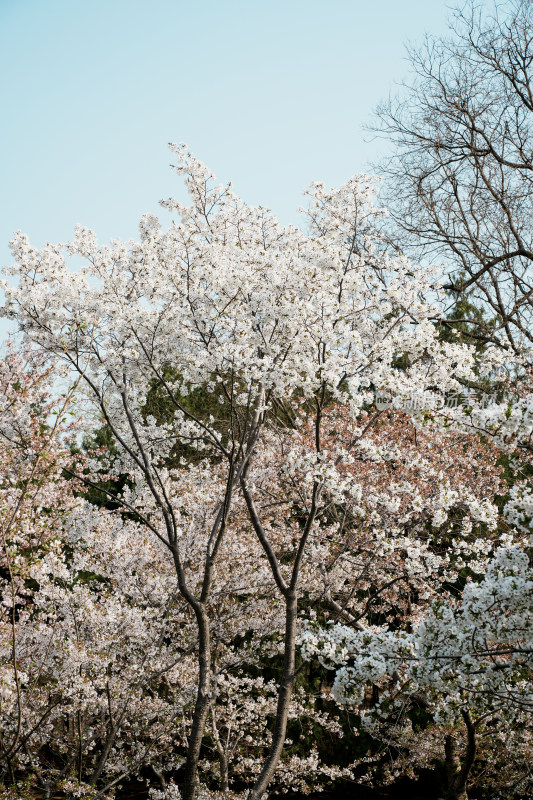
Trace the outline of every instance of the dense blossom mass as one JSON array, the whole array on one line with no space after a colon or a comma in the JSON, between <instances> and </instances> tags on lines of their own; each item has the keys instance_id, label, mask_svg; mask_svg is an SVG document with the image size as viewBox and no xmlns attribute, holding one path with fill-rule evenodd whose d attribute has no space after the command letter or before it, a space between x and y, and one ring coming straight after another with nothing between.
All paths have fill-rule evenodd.
<instances>
[{"instance_id":1,"label":"dense blossom mass","mask_svg":"<svg viewBox=\"0 0 533 800\"><path fill-rule=\"evenodd\" d=\"M248 206L182 146L172 146L190 203L163 202L175 217L166 230L153 214L141 217L139 240L99 246L93 232L78 226L73 242L34 248L21 232L12 241L14 265L7 270L5 314L16 320L25 343L23 354L9 353L0 365L0 489L2 628L0 675L0 755L5 800L23 797L26 789L44 796L112 798L123 783L143 779L152 798L263 797L268 789L313 791L339 780L386 783L442 763L450 797L465 798L467 784L481 783L510 798L530 789L533 624L530 526L533 500L529 459L533 407L525 350L511 363L499 348L442 336L443 292L437 269L411 263L384 236L374 180L358 175L336 190L312 184L302 228L281 226L268 210ZM450 395L464 397L455 408L440 401ZM489 405L482 399L489 387L496 394Z\"/></svg>"}]
</instances>

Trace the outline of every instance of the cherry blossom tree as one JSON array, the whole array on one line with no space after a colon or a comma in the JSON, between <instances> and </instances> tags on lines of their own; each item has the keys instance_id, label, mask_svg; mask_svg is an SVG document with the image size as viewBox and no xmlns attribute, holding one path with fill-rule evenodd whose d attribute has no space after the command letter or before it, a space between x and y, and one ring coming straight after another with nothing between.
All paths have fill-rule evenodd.
<instances>
[{"instance_id":1,"label":"cherry blossom tree","mask_svg":"<svg viewBox=\"0 0 533 800\"><path fill-rule=\"evenodd\" d=\"M389 445L389 465L376 462L357 470L358 477L372 476L367 492L379 485L399 502L393 509L386 538L390 548L391 531L406 521L411 528L406 552L426 553L421 584L407 561L388 556L388 563L377 566L397 583L388 615L338 614L343 623L325 627L314 622L302 637L304 658L318 657L321 663L336 672L332 693L338 702L358 708L364 730L406 754L390 767L390 780L445 754L449 790L454 798L466 798L466 786L481 742L496 727L502 740L491 735L490 769L503 758L509 778L513 756L506 746L512 740L515 754L528 751L531 714L532 641L532 584L528 515L522 483L519 493L509 490L502 478L501 451L518 454L523 443L522 468L527 460L530 433L529 394L510 402L457 410L445 418L455 426L440 430L416 426L408 438L404 429L392 440L390 422L385 441L376 424L366 443ZM394 579L394 570L402 567L411 575L407 582L410 603L401 602L401 577ZM427 720L423 730L413 731L411 715L421 708ZM412 527L416 517L431 523L426 535ZM516 781L527 784L527 772L517 759ZM354 562L352 582L356 582L360 565ZM506 788L495 777L494 783L502 793ZM507 478L513 486L514 474L507 469ZM493 441L483 444L477 432ZM398 421L402 413L387 411ZM463 753L458 749L457 739L463 741ZM453 479L447 478L454 464Z\"/></svg>"},{"instance_id":2,"label":"cherry blossom tree","mask_svg":"<svg viewBox=\"0 0 533 800\"><path fill-rule=\"evenodd\" d=\"M0 361L0 527L2 549L0 558L1 620L1 661L2 712L7 714L0 738L0 756L3 768L13 775L13 761L27 742L28 732L25 726L24 679L20 666L19 618L27 609L31 592L27 583L29 576L28 565L42 554L59 529L64 516L75 504L75 499L60 471L71 462L68 437L73 428L69 415L73 394L73 386L57 401L51 393L52 380L57 376L50 363L29 348L18 353L9 343L6 354ZM40 710L45 719L50 713L53 706L49 701Z\"/></svg>"},{"instance_id":3,"label":"cherry blossom tree","mask_svg":"<svg viewBox=\"0 0 533 800\"><path fill-rule=\"evenodd\" d=\"M318 656L323 664L336 670L333 694L339 702L360 704L365 699L365 683L379 684L387 677L388 686L371 712L370 726L374 728L393 711L407 706L409 697L422 695L435 720L441 723L454 723L456 716L463 718L468 734L464 760L459 760L453 735L446 735L446 760L449 789L455 800L467 798L466 784L476 753L476 728L490 716L497 715L505 726L517 730L530 718L533 702L532 686L533 646L533 576L527 552L517 545L498 549L480 583L469 582L457 602L434 602L412 632L371 629L360 632L339 624L325 631L307 630L302 637L304 657Z\"/></svg>"},{"instance_id":4,"label":"cherry blossom tree","mask_svg":"<svg viewBox=\"0 0 533 800\"><path fill-rule=\"evenodd\" d=\"M37 774L43 793L51 797L57 790L91 796L107 796L122 781L150 767L160 783L179 766L190 725L197 671L195 663L196 631L187 606L177 590L175 572L163 545L138 522L111 510L91 508L78 497L38 556L25 561L26 607L16 615L16 635L24 748L13 755L14 770L31 783ZM227 795L230 781L254 782L270 741L265 719L275 713L277 687L275 681L250 676L279 653L279 641L275 633L283 624L283 607L276 600L266 562L261 566L260 544L245 525L245 505L228 523L240 532L225 541L209 608L213 647L210 719L203 745L214 752L199 763L204 779L219 785ZM188 469L176 486L180 491L171 501L182 522L181 549L192 571L203 563L201 543L196 535L199 519L208 514L218 494L212 470L202 466ZM322 763L315 752L304 756L294 752L281 763L275 785L308 787L352 772ZM333 735L341 733L337 721L315 707L314 697L301 687L289 706L288 717L303 726L319 727ZM16 727L16 697L6 690L1 713L3 731ZM275 543L281 547L288 541L283 536Z\"/></svg>"},{"instance_id":5,"label":"cherry blossom tree","mask_svg":"<svg viewBox=\"0 0 533 800\"><path fill-rule=\"evenodd\" d=\"M244 501L248 528L263 551L263 561L284 610L283 663L270 749L249 798L260 799L278 768L285 740L295 676L298 607L308 550L320 546L329 511L361 491L343 466L352 463L354 443L363 441L375 420L357 425L376 388L402 395L455 391L478 374L474 349L440 340L432 320L438 312L428 299L439 295L434 272L385 253L375 223L384 212L374 206L373 181L359 175L336 190L315 183L310 190L306 230L281 226L267 209L247 207L228 187L214 185L212 174L182 146L173 148L191 200L188 207L169 199L163 204L179 215L165 232L156 218L146 214L140 222L140 240L98 247L94 233L79 226L73 242L36 249L18 232L11 245L16 264L7 271L18 281L4 284L7 314L16 319L27 338L81 376L87 395L113 434L121 453L114 468L129 476L134 489L121 500L122 506L166 548L175 570L179 593L192 611L197 628L198 681L182 788L184 800L195 797L200 750L213 702L213 623L211 606L225 541L231 536L229 520L237 502ZM178 501L183 483L193 479L170 467L177 446L186 444L205 456L202 468L213 473L209 500L184 519ZM354 427L354 439L328 447L324 438L324 416L330 407L342 408ZM185 399L198 388L219 399L220 414L197 415ZM146 413L155 386L172 410L165 421ZM277 512L265 509L264 492L270 480L285 493ZM192 527L199 560L189 561L183 544L184 528ZM275 545L280 528L291 544L281 556ZM278 424L283 417L285 428L276 447L269 440ZM312 448L297 441L303 429L312 430ZM68 257L82 257L85 265L76 271L69 268Z\"/></svg>"}]
</instances>

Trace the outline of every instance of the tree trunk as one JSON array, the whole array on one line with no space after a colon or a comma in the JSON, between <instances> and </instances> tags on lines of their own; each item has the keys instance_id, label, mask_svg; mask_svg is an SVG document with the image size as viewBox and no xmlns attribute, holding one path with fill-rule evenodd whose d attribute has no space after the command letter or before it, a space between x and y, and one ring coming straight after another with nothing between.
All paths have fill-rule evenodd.
<instances>
[{"instance_id":1,"label":"tree trunk","mask_svg":"<svg viewBox=\"0 0 533 800\"><path fill-rule=\"evenodd\" d=\"M295 679L295 657L297 610L297 596L295 591L291 590L285 595L286 607L284 661L282 680L280 685L274 729L270 750L262 770L248 796L248 800L260 800L274 774L280 759L285 739L289 707Z\"/></svg>"},{"instance_id":2,"label":"tree trunk","mask_svg":"<svg viewBox=\"0 0 533 800\"><path fill-rule=\"evenodd\" d=\"M229 791L229 768L228 761L227 757L223 755L219 755L220 773L221 792L225 793Z\"/></svg>"},{"instance_id":3,"label":"tree trunk","mask_svg":"<svg viewBox=\"0 0 533 800\"><path fill-rule=\"evenodd\" d=\"M229 760L225 749L220 738L217 727L214 704L211 700L210 708L212 723L212 733L216 748L220 767L220 788L223 793L226 793L229 789Z\"/></svg>"},{"instance_id":4,"label":"tree trunk","mask_svg":"<svg viewBox=\"0 0 533 800\"><path fill-rule=\"evenodd\" d=\"M188 750L185 765L183 782L181 787L182 800L194 800L196 795L198 783L198 764L201 746L210 705L211 673L211 655L209 621L204 603L195 603L193 607L197 619L199 635L199 677L197 694L190 735L188 742Z\"/></svg>"},{"instance_id":5,"label":"tree trunk","mask_svg":"<svg viewBox=\"0 0 533 800\"><path fill-rule=\"evenodd\" d=\"M462 770L455 736L449 733L445 740L445 761L447 780L450 800L468 800L466 788L466 776Z\"/></svg>"}]
</instances>

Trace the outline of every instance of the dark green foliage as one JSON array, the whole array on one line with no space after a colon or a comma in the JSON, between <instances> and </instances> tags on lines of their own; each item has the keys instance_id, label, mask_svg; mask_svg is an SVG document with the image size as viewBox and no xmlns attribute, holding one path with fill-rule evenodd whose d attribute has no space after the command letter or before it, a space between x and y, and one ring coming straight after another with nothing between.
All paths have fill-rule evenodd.
<instances>
[{"instance_id":1,"label":"dark green foliage","mask_svg":"<svg viewBox=\"0 0 533 800\"><path fill-rule=\"evenodd\" d=\"M448 293L451 303L451 307L443 320L439 322L441 340L453 343L464 343L475 346L478 350L483 351L489 342L495 342L495 332L502 326L502 321L496 316L488 317L484 308L476 301L472 290L465 290L461 287L466 281L466 276L461 272L453 285L454 289L448 289Z\"/></svg>"},{"instance_id":2,"label":"dark green foliage","mask_svg":"<svg viewBox=\"0 0 533 800\"><path fill-rule=\"evenodd\" d=\"M100 460L102 464L101 475L105 476L108 470L108 466L118 454L114 436L109 426L103 425L95 430L90 434L86 434L83 438L81 450L92 458ZM94 482L96 486L87 484L82 495L93 505L110 509L118 509L121 504L119 498L127 482L127 475L120 475L117 479L104 477L100 480Z\"/></svg>"}]
</instances>

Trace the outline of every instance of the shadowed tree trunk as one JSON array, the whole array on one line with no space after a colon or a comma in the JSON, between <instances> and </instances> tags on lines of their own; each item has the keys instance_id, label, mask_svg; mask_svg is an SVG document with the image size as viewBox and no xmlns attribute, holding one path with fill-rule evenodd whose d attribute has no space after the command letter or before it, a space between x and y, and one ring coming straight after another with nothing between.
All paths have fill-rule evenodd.
<instances>
[{"instance_id":1,"label":"shadowed tree trunk","mask_svg":"<svg viewBox=\"0 0 533 800\"><path fill-rule=\"evenodd\" d=\"M463 710L462 714L467 730L467 746L463 761L461 762L456 738L453 734L449 734L446 738L445 743L445 763L449 794L451 800L468 800L467 788L467 782L469 774L475 758L476 749L475 732L475 727L468 711Z\"/></svg>"}]
</instances>

